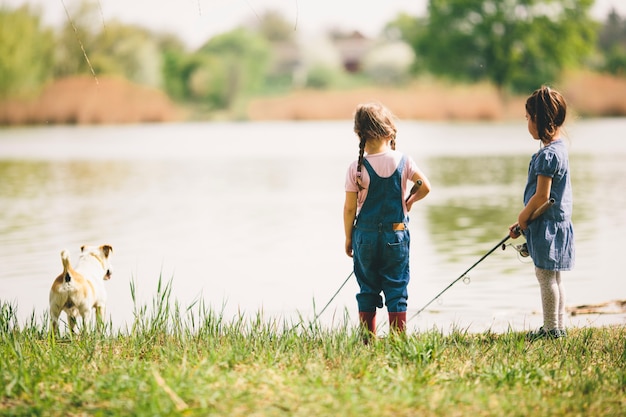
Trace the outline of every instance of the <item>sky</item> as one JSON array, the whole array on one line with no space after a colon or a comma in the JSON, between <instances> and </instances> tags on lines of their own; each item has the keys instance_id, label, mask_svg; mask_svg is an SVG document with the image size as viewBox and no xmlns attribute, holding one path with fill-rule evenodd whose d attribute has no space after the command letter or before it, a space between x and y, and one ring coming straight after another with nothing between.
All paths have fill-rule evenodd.
<instances>
[{"instance_id":1,"label":"sky","mask_svg":"<svg viewBox=\"0 0 626 417\"><path fill-rule=\"evenodd\" d=\"M322 33L332 28L347 30L358 30L367 36L377 36L386 23L402 12L417 16L425 14L428 0L227 0L97 0L100 6L105 26L107 21L116 20L145 27L162 32L170 32L175 34L192 48L198 47L212 36L228 31L238 25L255 20L267 10L271 9L280 12L287 21L293 23L294 30L304 36ZM82 0L0 0L0 6L6 5L13 7L28 4L41 8L45 24L58 26L66 21L65 7L71 12ZM626 16L626 0L596 0L592 13L596 18L603 19L613 6L622 16Z\"/></svg>"}]
</instances>

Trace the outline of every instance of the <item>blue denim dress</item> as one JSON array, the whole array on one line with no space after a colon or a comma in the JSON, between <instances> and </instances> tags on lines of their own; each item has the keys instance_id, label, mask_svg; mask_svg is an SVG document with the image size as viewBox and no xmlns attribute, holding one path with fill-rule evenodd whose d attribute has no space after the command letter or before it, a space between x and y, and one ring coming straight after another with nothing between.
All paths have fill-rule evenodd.
<instances>
[{"instance_id":1,"label":"blue denim dress","mask_svg":"<svg viewBox=\"0 0 626 417\"><path fill-rule=\"evenodd\" d=\"M524 193L525 206L537 190L537 175L552 177L550 196L555 199L555 204L536 220L530 223L525 233L529 252L535 266L542 269L556 271L564 271L572 269L575 257L574 234L571 218L573 205L572 189L569 169L568 152L565 144L561 138L540 150L532 156L529 166L527 183Z\"/></svg>"},{"instance_id":2,"label":"blue denim dress","mask_svg":"<svg viewBox=\"0 0 626 417\"><path fill-rule=\"evenodd\" d=\"M409 281L409 254L410 236L408 228L408 217L404 215L402 175L405 164L405 155L395 171L389 178L379 177L366 159L363 164L370 177L370 181L367 196L356 219L353 231L353 250L354 272L361 291L356 296L360 312L374 312L383 306L381 291L384 295L388 312L403 312L407 310L407 288Z\"/></svg>"}]
</instances>

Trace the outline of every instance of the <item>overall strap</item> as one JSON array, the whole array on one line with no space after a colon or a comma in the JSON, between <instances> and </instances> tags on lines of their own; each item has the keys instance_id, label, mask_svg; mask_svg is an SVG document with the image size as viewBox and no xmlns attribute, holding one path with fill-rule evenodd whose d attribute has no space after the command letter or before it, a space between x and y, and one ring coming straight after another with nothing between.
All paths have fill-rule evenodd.
<instances>
[{"instance_id":1,"label":"overall strap","mask_svg":"<svg viewBox=\"0 0 626 417\"><path fill-rule=\"evenodd\" d=\"M380 177L366 159L363 163L370 177L370 184L368 188L367 195L357 218L357 227L366 228L387 228L387 226L399 223L403 223L407 221L404 213L402 180L406 157L403 155L398 166L391 176L387 177Z\"/></svg>"}]
</instances>

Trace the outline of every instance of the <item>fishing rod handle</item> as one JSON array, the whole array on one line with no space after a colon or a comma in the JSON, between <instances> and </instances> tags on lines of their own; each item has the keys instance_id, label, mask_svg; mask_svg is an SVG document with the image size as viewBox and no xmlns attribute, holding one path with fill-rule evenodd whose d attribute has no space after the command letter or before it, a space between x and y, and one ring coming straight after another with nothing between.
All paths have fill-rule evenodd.
<instances>
[{"instance_id":1,"label":"fishing rod handle","mask_svg":"<svg viewBox=\"0 0 626 417\"><path fill-rule=\"evenodd\" d=\"M548 209L555 203L555 199L554 198L550 198L545 202L532 213L529 219L529 223L533 221L543 214Z\"/></svg>"},{"instance_id":2,"label":"fishing rod handle","mask_svg":"<svg viewBox=\"0 0 626 417\"><path fill-rule=\"evenodd\" d=\"M407 203L411 196L416 193L423 183L424 182L420 179L418 179L415 183L411 189L409 194L405 200L405 203Z\"/></svg>"},{"instance_id":3,"label":"fishing rod handle","mask_svg":"<svg viewBox=\"0 0 626 417\"><path fill-rule=\"evenodd\" d=\"M555 203L555 199L551 197L533 212L530 217L528 221L528 223L530 223L535 220L548 210L547 209L554 205ZM518 225L514 228L514 232L518 234L523 234L523 232L519 225Z\"/></svg>"}]
</instances>

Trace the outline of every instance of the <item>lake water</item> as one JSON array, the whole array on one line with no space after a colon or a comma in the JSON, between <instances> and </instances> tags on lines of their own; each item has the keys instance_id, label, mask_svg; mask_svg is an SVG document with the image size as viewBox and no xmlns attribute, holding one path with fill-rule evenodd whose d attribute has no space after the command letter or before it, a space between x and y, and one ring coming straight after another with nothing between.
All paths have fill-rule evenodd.
<instances>
[{"instance_id":1,"label":"lake water","mask_svg":"<svg viewBox=\"0 0 626 417\"><path fill-rule=\"evenodd\" d=\"M136 285L136 305L152 304L159 280L172 281L172 297L183 309L199 299L229 320L238 316L254 317L261 312L265 320L313 319L351 273L351 260L343 252L343 183L347 165L357 157L358 147L351 120L330 122L201 123L121 126L12 128L0 130L0 299L17 304L20 320L45 317L52 280L61 272L60 250L68 248L75 263L81 244L111 244L114 249L114 277L106 283L109 296L107 316L117 328L132 324L134 307L130 289L131 281ZM436 123L400 121L397 149L411 155L430 178L434 190L411 210L411 272L408 328L412 330L461 328L471 331L529 329L541 325L539 289L531 262L511 249L496 251L470 272L469 286L460 281L419 315L414 314L504 237L519 212L529 158L539 147L520 123ZM626 278L618 263L626 227L626 118L570 122L568 133L575 201L574 216L578 260L574 270L564 274L569 306L626 299ZM356 323L356 283L353 276L319 319L325 326L341 325L346 320ZM568 318L570 327L626 322L624 315L579 315ZM381 330L386 327L386 314L379 314Z\"/></svg>"}]
</instances>

